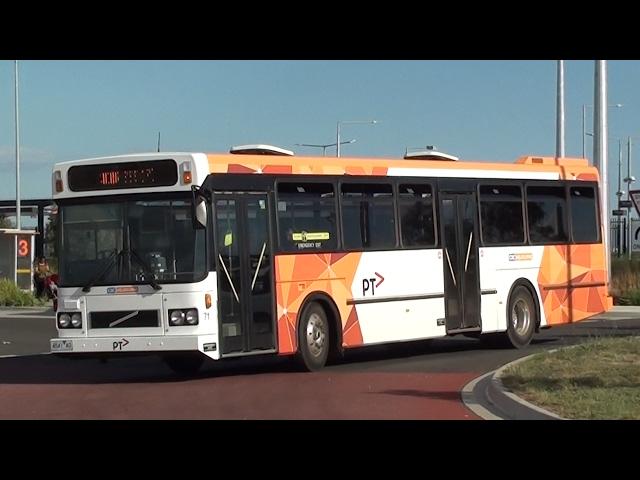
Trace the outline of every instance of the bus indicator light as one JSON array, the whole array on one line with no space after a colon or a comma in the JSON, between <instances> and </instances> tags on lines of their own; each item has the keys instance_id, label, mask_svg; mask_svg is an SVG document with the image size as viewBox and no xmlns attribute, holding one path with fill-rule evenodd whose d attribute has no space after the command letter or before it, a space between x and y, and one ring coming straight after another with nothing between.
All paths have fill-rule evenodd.
<instances>
[{"instance_id":1,"label":"bus indicator light","mask_svg":"<svg viewBox=\"0 0 640 480\"><path fill-rule=\"evenodd\" d=\"M60 171L55 171L54 174L54 178L55 190L58 194L59 193L63 191L63 185L61 173Z\"/></svg>"},{"instance_id":2,"label":"bus indicator light","mask_svg":"<svg viewBox=\"0 0 640 480\"><path fill-rule=\"evenodd\" d=\"M181 165L182 176L182 180L183 184L191 184L192 180L192 176L190 163L188 162L183 162Z\"/></svg>"}]
</instances>

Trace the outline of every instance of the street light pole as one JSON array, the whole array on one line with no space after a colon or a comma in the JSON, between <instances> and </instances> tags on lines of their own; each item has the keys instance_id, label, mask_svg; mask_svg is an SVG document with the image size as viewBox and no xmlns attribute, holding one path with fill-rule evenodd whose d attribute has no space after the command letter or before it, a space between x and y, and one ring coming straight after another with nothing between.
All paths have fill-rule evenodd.
<instances>
[{"instance_id":1,"label":"street light pole","mask_svg":"<svg viewBox=\"0 0 640 480\"><path fill-rule=\"evenodd\" d=\"M309 147L322 148L323 150L323 158L325 155L326 149L329 147L335 146L336 144L337 143L323 144L301 144L297 143L294 145L299 146ZM348 141L343 141L339 143L343 144L351 144L356 142L356 139L352 139Z\"/></svg>"},{"instance_id":2,"label":"street light pole","mask_svg":"<svg viewBox=\"0 0 640 480\"><path fill-rule=\"evenodd\" d=\"M586 126L585 128L586 120L586 106L588 105L583 104L582 107L582 133L583 131L582 140L582 158L585 158L586 148Z\"/></svg>"},{"instance_id":3,"label":"street light pole","mask_svg":"<svg viewBox=\"0 0 640 480\"><path fill-rule=\"evenodd\" d=\"M19 140L19 111L18 107L19 103L18 96L18 61L15 60L15 126L16 170L16 227L19 231L21 228L21 219L20 174L19 162L20 158L19 155L20 151Z\"/></svg>"},{"instance_id":4,"label":"street light pole","mask_svg":"<svg viewBox=\"0 0 640 480\"><path fill-rule=\"evenodd\" d=\"M594 74L595 78L594 99L594 121L593 125L594 141L594 149L593 153L594 165L600 172L600 199L601 211L600 215L603 228L603 240L605 252L605 269L607 276L607 288L610 288L611 282L611 271L610 266L611 262L609 237L610 235L608 201L608 163L607 152L608 134L607 115L608 111L607 106L607 62L603 60L597 60L595 63Z\"/></svg>"},{"instance_id":5,"label":"street light pole","mask_svg":"<svg viewBox=\"0 0 640 480\"><path fill-rule=\"evenodd\" d=\"M620 210L620 203L623 193L621 189L621 178L622 156L622 139L618 138L619 149L618 166L618 180L617 185L618 185L616 193L617 199L617 209ZM622 245L622 240L620 216L618 216L617 227L617 257L620 258Z\"/></svg>"},{"instance_id":6,"label":"street light pole","mask_svg":"<svg viewBox=\"0 0 640 480\"><path fill-rule=\"evenodd\" d=\"M627 145L628 149L627 156L627 176L624 180L627 185L627 201L631 201L630 193L631 185L635 180L635 178L631 176L630 169L631 162L632 140L629 135ZM632 240L631 217L631 209L627 207L627 251L628 259L631 260L632 254Z\"/></svg>"},{"instance_id":7,"label":"street light pole","mask_svg":"<svg viewBox=\"0 0 640 480\"><path fill-rule=\"evenodd\" d=\"M557 69L557 109L556 142L556 157L561 158L565 156L565 121L564 88L564 64L563 60L558 60Z\"/></svg>"},{"instance_id":8,"label":"street light pole","mask_svg":"<svg viewBox=\"0 0 640 480\"><path fill-rule=\"evenodd\" d=\"M586 107L593 107L593 105L587 104L583 104L582 107L582 158L586 158L586 136L589 136L590 134L586 132ZM606 106L609 108L619 108L623 107L623 104L612 104Z\"/></svg>"},{"instance_id":9,"label":"street light pole","mask_svg":"<svg viewBox=\"0 0 640 480\"><path fill-rule=\"evenodd\" d=\"M336 138L336 156L340 158L340 147L341 143L340 138L340 130L341 124L374 124L378 123L377 120L372 120L362 121L359 120L355 121L337 121Z\"/></svg>"}]
</instances>

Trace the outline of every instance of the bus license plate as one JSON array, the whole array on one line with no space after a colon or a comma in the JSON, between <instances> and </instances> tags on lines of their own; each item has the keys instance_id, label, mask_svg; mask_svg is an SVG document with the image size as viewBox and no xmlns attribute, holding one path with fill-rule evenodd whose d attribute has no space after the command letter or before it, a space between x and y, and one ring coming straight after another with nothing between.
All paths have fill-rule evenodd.
<instances>
[{"instance_id":1,"label":"bus license plate","mask_svg":"<svg viewBox=\"0 0 640 480\"><path fill-rule=\"evenodd\" d=\"M66 351L72 351L73 349L73 342L70 340L55 340L51 342L51 350L55 352Z\"/></svg>"}]
</instances>

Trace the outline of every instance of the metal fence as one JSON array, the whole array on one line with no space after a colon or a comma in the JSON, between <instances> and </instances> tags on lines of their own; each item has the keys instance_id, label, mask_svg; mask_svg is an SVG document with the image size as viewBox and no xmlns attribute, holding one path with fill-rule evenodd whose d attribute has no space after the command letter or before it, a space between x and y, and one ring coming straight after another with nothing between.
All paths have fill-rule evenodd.
<instances>
[{"instance_id":1,"label":"metal fence","mask_svg":"<svg viewBox=\"0 0 640 480\"><path fill-rule=\"evenodd\" d=\"M612 254L614 254L619 257L627 254L628 245L628 236L627 232L628 226L627 218L618 216L610 219L610 246Z\"/></svg>"}]
</instances>

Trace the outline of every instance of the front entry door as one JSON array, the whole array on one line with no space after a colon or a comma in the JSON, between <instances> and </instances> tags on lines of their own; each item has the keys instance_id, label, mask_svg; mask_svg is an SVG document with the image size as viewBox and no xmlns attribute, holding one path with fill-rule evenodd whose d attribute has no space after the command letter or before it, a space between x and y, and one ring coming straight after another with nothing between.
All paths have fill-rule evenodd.
<instances>
[{"instance_id":1,"label":"front entry door","mask_svg":"<svg viewBox=\"0 0 640 480\"><path fill-rule=\"evenodd\" d=\"M269 350L275 348L274 322L272 312L272 283L271 246L269 240L269 200L266 193L225 194L214 194L216 259L216 267L218 282L219 325L221 354L239 353L260 350Z\"/></svg>"},{"instance_id":2,"label":"front entry door","mask_svg":"<svg viewBox=\"0 0 640 480\"><path fill-rule=\"evenodd\" d=\"M446 327L448 332L469 329L477 329L481 325L480 310L480 290L478 268L478 239L477 208L475 193L469 192L462 193L440 193L440 207L442 231L445 298Z\"/></svg>"}]
</instances>

